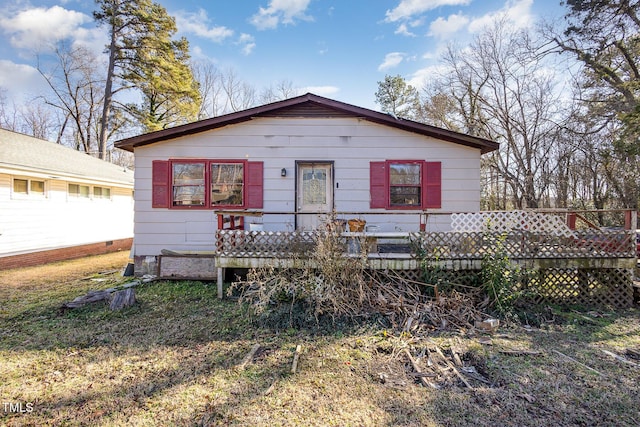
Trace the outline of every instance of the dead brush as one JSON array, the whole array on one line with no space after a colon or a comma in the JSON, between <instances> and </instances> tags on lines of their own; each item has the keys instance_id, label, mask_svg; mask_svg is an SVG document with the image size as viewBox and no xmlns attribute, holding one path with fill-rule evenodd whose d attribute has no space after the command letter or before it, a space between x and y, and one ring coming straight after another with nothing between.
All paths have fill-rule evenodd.
<instances>
[{"instance_id":1,"label":"dead brush","mask_svg":"<svg viewBox=\"0 0 640 427\"><path fill-rule=\"evenodd\" d=\"M245 280L232 283L229 293L240 290L240 302L248 302L250 314L262 317L287 312L289 326L293 325L293 318L314 319L317 325L321 317L328 316L334 321L340 318L363 318L379 315L384 316L395 329L413 333L419 333L442 328L468 328L480 315L474 308L471 300L456 292L438 295L436 286L406 279L393 271L368 270L367 265L368 244L365 238L354 238L361 249L357 254L348 253L348 246L355 243L342 237L342 225L330 216L325 225L314 235L313 250L295 253L291 261L297 268L278 268L270 266L250 270Z\"/></svg>"},{"instance_id":2,"label":"dead brush","mask_svg":"<svg viewBox=\"0 0 640 427\"><path fill-rule=\"evenodd\" d=\"M291 315L296 304L303 304L307 313L318 321L321 316L328 315L333 319L360 316L370 311L370 284L366 279L367 242L364 238L358 239L357 243L361 249L360 254L347 255L348 243L341 234L342 230L339 223L332 214L314 237L313 249L304 253L298 252L293 254L291 261L300 268L277 268L270 266L250 270L245 281L233 282L228 292L240 291L240 301L249 302L251 313L262 316L284 304L288 304Z\"/></svg>"}]
</instances>

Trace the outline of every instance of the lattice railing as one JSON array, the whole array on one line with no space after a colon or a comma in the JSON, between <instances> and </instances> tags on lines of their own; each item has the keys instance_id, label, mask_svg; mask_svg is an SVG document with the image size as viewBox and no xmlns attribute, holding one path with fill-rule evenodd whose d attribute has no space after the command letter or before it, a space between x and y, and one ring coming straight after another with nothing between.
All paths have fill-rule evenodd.
<instances>
[{"instance_id":1,"label":"lattice railing","mask_svg":"<svg viewBox=\"0 0 640 427\"><path fill-rule=\"evenodd\" d=\"M572 236L572 231L567 225L566 214L557 213L539 212L517 210L515 211L477 212L471 213L455 213L451 215L451 226L453 231L458 232L486 232L497 233L517 231L523 231L568 237Z\"/></svg>"},{"instance_id":2,"label":"lattice railing","mask_svg":"<svg viewBox=\"0 0 640 427\"><path fill-rule=\"evenodd\" d=\"M573 231L571 236L516 230L507 233L487 232L416 232L407 234L405 249L417 258L445 260L479 260L501 248L505 256L513 259L568 258L635 258L635 233L626 230L612 231ZM294 253L302 257L313 249L318 233L313 231L292 232L246 231L238 230L218 230L216 246L218 255L232 257L247 257L276 258L287 257ZM382 245L370 245L372 251L381 250ZM349 238L344 238L345 252L349 244Z\"/></svg>"},{"instance_id":3,"label":"lattice railing","mask_svg":"<svg viewBox=\"0 0 640 427\"><path fill-rule=\"evenodd\" d=\"M219 256L236 257L277 258L285 258L295 254L304 257L308 252L314 248L314 243L317 236L317 232L281 232L261 231L219 230L216 233L216 251Z\"/></svg>"},{"instance_id":4,"label":"lattice railing","mask_svg":"<svg viewBox=\"0 0 640 427\"><path fill-rule=\"evenodd\" d=\"M616 231L573 231L571 236L515 230L508 233L484 232L465 232L411 233L410 237L411 245L416 256L429 259L482 259L485 255L495 253L500 247L506 256L515 259L566 258L635 258L635 234L631 231L622 230Z\"/></svg>"}]
</instances>

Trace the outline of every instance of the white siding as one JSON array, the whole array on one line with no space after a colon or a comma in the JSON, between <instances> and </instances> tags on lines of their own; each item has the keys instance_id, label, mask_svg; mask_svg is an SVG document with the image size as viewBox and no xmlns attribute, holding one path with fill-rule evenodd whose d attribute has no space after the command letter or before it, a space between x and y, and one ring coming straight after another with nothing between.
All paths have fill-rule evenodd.
<instances>
[{"instance_id":1,"label":"white siding","mask_svg":"<svg viewBox=\"0 0 640 427\"><path fill-rule=\"evenodd\" d=\"M264 162L264 211L292 212L295 208L295 160L325 160L334 162L335 180L334 187L335 209L340 212L369 212L369 162L394 159L438 161L442 162L442 212L475 211L480 208L480 150L439 140L354 118L281 119L277 118L260 118L239 124L138 148L135 151L135 255L158 255L162 249L201 251L213 250L216 221L212 211L190 211L151 208L151 161L185 158L230 159L245 159ZM380 209L375 211L389 214L364 216L368 223L378 225L380 231L417 230L419 225L418 215L400 215ZM293 229L293 216L266 216L263 221L265 230L278 230ZM446 217L440 221L430 220L429 227L446 228ZM281 168L287 168L287 177L280 177Z\"/></svg>"},{"instance_id":2,"label":"white siding","mask_svg":"<svg viewBox=\"0 0 640 427\"><path fill-rule=\"evenodd\" d=\"M115 187L104 184L98 184L111 189L111 199L79 199L69 198L67 194L68 181L38 178L45 181L45 196L30 196L12 194L12 175L0 174L0 256L5 256L36 251L133 237L133 202L131 189ZM18 178L30 178L26 174Z\"/></svg>"}]
</instances>

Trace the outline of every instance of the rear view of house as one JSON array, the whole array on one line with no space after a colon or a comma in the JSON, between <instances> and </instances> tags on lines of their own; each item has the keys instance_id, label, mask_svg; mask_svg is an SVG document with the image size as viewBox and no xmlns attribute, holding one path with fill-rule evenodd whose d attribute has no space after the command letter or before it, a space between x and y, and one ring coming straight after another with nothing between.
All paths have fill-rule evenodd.
<instances>
[{"instance_id":1,"label":"rear view of house","mask_svg":"<svg viewBox=\"0 0 640 427\"><path fill-rule=\"evenodd\" d=\"M219 215L236 213L244 215L246 228L255 227L268 231L315 229L331 211L359 218L380 231L409 231L427 227L447 229L447 223L421 224L420 219L424 212L478 211L480 207L480 156L498 148L497 143L395 117L311 94L306 95L226 115L118 141L115 146L135 153L135 210L134 251L137 273L152 272L141 266L152 264L164 250L203 253L214 251Z\"/></svg>"},{"instance_id":2,"label":"rear view of house","mask_svg":"<svg viewBox=\"0 0 640 427\"><path fill-rule=\"evenodd\" d=\"M57 144L6 130L0 128L0 269L32 265L40 263L117 250L130 250L133 232L133 172L124 168Z\"/></svg>"}]
</instances>

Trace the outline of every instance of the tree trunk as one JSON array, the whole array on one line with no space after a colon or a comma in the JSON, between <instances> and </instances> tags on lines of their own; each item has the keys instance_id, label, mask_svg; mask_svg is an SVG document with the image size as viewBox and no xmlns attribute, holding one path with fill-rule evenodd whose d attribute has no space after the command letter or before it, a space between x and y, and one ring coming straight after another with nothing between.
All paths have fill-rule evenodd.
<instances>
[{"instance_id":1,"label":"tree trunk","mask_svg":"<svg viewBox=\"0 0 640 427\"><path fill-rule=\"evenodd\" d=\"M106 151L108 132L108 127L109 117L112 101L113 90L112 92L116 53L116 33L112 23L112 26L110 30L111 38L109 49L109 58L107 74L107 78L105 84L104 100L103 109L100 125L100 133L98 143L99 158L104 160L106 157Z\"/></svg>"}]
</instances>

